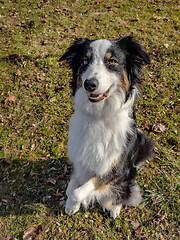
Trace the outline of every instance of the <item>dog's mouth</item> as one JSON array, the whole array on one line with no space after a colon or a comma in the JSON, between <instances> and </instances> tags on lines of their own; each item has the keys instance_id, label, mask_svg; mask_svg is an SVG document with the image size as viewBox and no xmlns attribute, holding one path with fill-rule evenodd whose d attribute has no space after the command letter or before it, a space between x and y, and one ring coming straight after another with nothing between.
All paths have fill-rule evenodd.
<instances>
[{"instance_id":1,"label":"dog's mouth","mask_svg":"<svg viewBox=\"0 0 180 240\"><path fill-rule=\"evenodd\" d=\"M112 86L104 93L99 94L95 94L91 93L89 96L89 100L92 102L97 102L101 101L105 99L110 95L110 91L112 87Z\"/></svg>"}]
</instances>

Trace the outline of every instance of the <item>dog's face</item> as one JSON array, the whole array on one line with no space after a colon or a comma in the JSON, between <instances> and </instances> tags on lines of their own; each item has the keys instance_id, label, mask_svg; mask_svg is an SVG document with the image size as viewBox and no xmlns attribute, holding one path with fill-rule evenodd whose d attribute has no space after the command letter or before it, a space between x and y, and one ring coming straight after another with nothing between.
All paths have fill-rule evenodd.
<instances>
[{"instance_id":1,"label":"dog's face","mask_svg":"<svg viewBox=\"0 0 180 240\"><path fill-rule=\"evenodd\" d=\"M66 60L73 71L73 80L72 84L74 96L78 93L83 97L82 101L88 101L94 104L103 105L109 97L113 98L113 94L117 99L117 94L121 102L126 102L129 97L131 96L133 89L139 90L140 82L141 84L139 74L143 62L148 63L150 62L149 57L144 51L141 46L130 37L116 40L99 39L101 40L78 39L74 42L60 60Z\"/></svg>"},{"instance_id":2,"label":"dog's face","mask_svg":"<svg viewBox=\"0 0 180 240\"><path fill-rule=\"evenodd\" d=\"M124 56L123 54L118 54L118 51L115 51L115 47L110 40L97 40L90 43L87 49L83 58L80 70L80 78L81 84L85 91L88 97L89 101L96 103L104 100L109 97L114 90L118 84L125 91L129 89L127 78L122 66L123 66Z\"/></svg>"}]
</instances>

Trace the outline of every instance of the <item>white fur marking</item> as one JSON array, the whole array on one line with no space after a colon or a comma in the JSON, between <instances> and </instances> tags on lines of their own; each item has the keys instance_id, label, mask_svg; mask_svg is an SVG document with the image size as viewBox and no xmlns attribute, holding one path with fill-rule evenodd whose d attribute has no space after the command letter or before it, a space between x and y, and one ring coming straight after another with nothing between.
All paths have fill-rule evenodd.
<instances>
[{"instance_id":1,"label":"white fur marking","mask_svg":"<svg viewBox=\"0 0 180 240\"><path fill-rule=\"evenodd\" d=\"M76 180L73 176L70 181L66 190L66 195L69 196L72 192L74 190L78 187L78 185Z\"/></svg>"},{"instance_id":2,"label":"white fur marking","mask_svg":"<svg viewBox=\"0 0 180 240\"><path fill-rule=\"evenodd\" d=\"M88 197L93 190L95 190L95 187L93 182L90 178L90 180L80 187L74 190L74 194L78 202L81 202Z\"/></svg>"},{"instance_id":3,"label":"white fur marking","mask_svg":"<svg viewBox=\"0 0 180 240\"><path fill-rule=\"evenodd\" d=\"M119 217L122 206L122 204L118 205L115 205L113 209L113 210L110 211L110 213L111 217L115 219L117 217Z\"/></svg>"}]
</instances>

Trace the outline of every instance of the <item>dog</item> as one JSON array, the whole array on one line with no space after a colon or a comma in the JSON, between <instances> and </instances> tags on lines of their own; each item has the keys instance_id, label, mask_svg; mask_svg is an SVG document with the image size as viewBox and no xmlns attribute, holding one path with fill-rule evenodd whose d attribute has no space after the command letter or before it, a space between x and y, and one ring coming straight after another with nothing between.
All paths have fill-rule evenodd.
<instances>
[{"instance_id":1,"label":"dog","mask_svg":"<svg viewBox=\"0 0 180 240\"><path fill-rule=\"evenodd\" d=\"M137 169L148 159L154 155L154 141L139 129L137 127L134 110L134 104L140 94L142 82L140 75L143 64L149 64L150 60L149 56L138 42L133 37L129 36L114 40L102 39L94 40L79 38L74 41L61 58L60 61L65 61L72 70L73 74L72 84L72 91L74 106L74 113L69 122L68 147L68 155L73 167L73 172L66 191L68 197L66 202L65 211L68 214L74 214L80 209L81 203L85 209L97 202L101 205L104 211L106 210L110 212L111 217L115 218L119 216L122 205L135 206L139 204L142 200L140 188L136 180Z\"/></svg>"}]
</instances>

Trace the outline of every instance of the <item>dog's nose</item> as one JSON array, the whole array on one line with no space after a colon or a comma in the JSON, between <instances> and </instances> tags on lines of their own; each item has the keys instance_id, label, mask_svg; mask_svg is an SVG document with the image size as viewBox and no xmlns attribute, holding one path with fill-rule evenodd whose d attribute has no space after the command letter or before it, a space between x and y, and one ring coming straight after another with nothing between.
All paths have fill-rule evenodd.
<instances>
[{"instance_id":1,"label":"dog's nose","mask_svg":"<svg viewBox=\"0 0 180 240\"><path fill-rule=\"evenodd\" d=\"M87 91L92 92L96 90L99 84L98 80L94 78L90 78L92 79L86 79L84 83L84 86Z\"/></svg>"}]
</instances>

